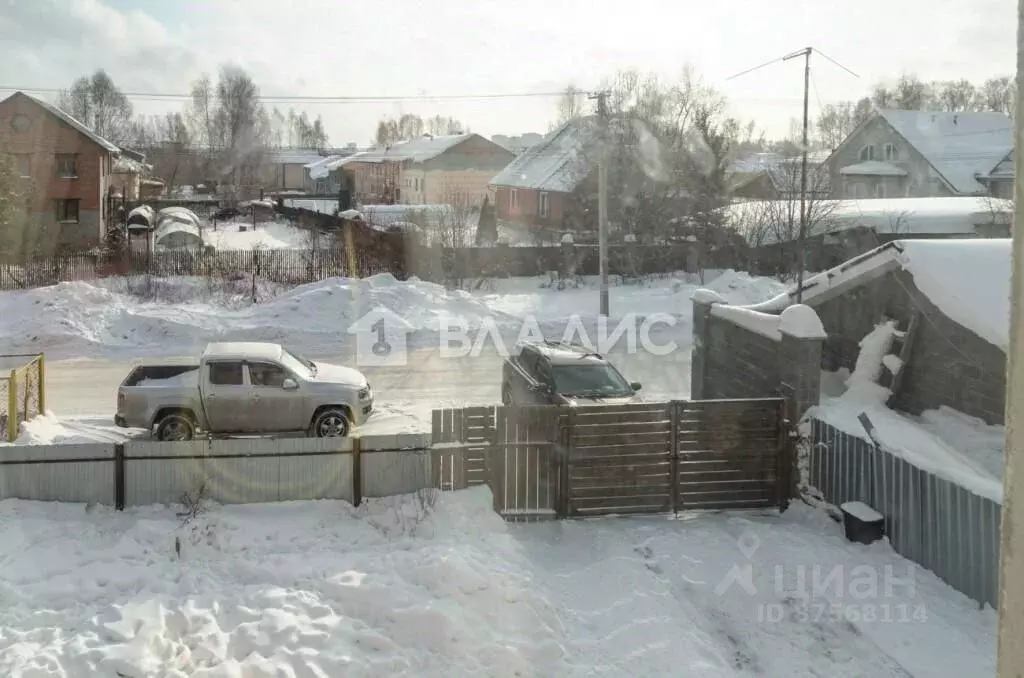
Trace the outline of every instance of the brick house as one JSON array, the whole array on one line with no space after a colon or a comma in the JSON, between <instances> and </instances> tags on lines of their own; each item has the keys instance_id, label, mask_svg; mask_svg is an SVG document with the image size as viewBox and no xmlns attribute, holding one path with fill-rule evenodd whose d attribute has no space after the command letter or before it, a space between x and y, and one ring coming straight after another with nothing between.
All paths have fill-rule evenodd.
<instances>
[{"instance_id":1,"label":"brick house","mask_svg":"<svg viewBox=\"0 0 1024 678\"><path fill-rule=\"evenodd\" d=\"M77 248L96 246L102 240L106 219L106 197L115 159L121 154L119 148L55 106L22 92L17 92L0 102L0 151L13 155L22 178L35 184L30 210L33 225L47 234L36 239L44 244ZM48 236L51 229L55 237Z\"/></svg>"},{"instance_id":2,"label":"brick house","mask_svg":"<svg viewBox=\"0 0 1024 678\"><path fill-rule=\"evenodd\" d=\"M1004 424L1006 353L1009 340L1009 304L1011 269L1011 239L897 240L884 245L805 281L802 302L816 311L828 335L822 351L822 367L825 371L854 370L861 340L882 320L893 320L906 335L895 371L888 377L893 393L889 406L913 414L945 406L994 424ZM750 309L777 313L795 301L795 290Z\"/></svg>"},{"instance_id":3,"label":"brick house","mask_svg":"<svg viewBox=\"0 0 1024 678\"><path fill-rule=\"evenodd\" d=\"M960 112L880 110L863 121L832 153L826 162L833 198L881 198L1004 195L1013 180L1013 122L1005 114L993 112Z\"/></svg>"},{"instance_id":4,"label":"brick house","mask_svg":"<svg viewBox=\"0 0 1024 678\"><path fill-rule=\"evenodd\" d=\"M352 176L356 203L361 204L454 204L478 208L489 194L489 183L492 177L514 159L514 153L477 134L467 133L454 135L436 136L425 135L419 138L398 142L388 147L355 154L341 161L341 167Z\"/></svg>"},{"instance_id":5,"label":"brick house","mask_svg":"<svg viewBox=\"0 0 1024 678\"><path fill-rule=\"evenodd\" d=\"M494 201L498 220L533 230L548 231L563 230L567 221L571 219L577 203L574 193L582 184L590 179L590 171L583 159L583 148L587 142L591 119L583 118L566 122L554 130L540 143L531 147L517 157L490 181L495 193Z\"/></svg>"}]
</instances>

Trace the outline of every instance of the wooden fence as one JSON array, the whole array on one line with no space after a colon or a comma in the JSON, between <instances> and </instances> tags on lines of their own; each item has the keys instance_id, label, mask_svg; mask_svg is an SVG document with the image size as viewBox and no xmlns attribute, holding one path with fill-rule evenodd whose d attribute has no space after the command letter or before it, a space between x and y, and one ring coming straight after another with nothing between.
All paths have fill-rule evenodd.
<instances>
[{"instance_id":1,"label":"wooden fence","mask_svg":"<svg viewBox=\"0 0 1024 678\"><path fill-rule=\"evenodd\" d=\"M484 407L438 410L433 413L433 443L435 486L450 490L487 483L492 489L496 511L508 518L572 517L608 514L674 512L683 510L785 507L793 494L793 441L787 400L772 398L744 400L694 401L569 408L543 407Z\"/></svg>"}]
</instances>

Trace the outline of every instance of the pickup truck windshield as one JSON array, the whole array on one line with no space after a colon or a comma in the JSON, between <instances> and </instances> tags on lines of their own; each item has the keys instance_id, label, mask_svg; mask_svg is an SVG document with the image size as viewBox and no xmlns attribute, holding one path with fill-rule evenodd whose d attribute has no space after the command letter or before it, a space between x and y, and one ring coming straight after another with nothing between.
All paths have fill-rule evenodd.
<instances>
[{"instance_id":1,"label":"pickup truck windshield","mask_svg":"<svg viewBox=\"0 0 1024 678\"><path fill-rule=\"evenodd\" d=\"M632 395L632 388L615 369L608 365L554 365L552 370L556 392L565 395L597 397L623 397Z\"/></svg>"},{"instance_id":2,"label":"pickup truck windshield","mask_svg":"<svg viewBox=\"0 0 1024 678\"><path fill-rule=\"evenodd\" d=\"M314 363L304 358L299 357L283 349L281 359L282 364L286 369L303 378L308 378L316 375L317 371Z\"/></svg>"}]
</instances>

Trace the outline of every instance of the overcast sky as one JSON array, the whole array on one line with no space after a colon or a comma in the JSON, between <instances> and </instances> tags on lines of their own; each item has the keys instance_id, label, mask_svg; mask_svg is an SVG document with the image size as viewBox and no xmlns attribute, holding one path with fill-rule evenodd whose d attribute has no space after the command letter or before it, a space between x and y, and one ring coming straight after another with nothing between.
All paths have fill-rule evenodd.
<instances>
[{"instance_id":1,"label":"overcast sky","mask_svg":"<svg viewBox=\"0 0 1024 678\"><path fill-rule=\"evenodd\" d=\"M927 80L965 77L976 81L1013 72L1015 65L1016 0L715 0L704 3L663 0L243 0L0 0L0 87L66 88L75 77L103 67L124 91L185 92L191 80L229 60L251 71L264 95L366 96L451 95L557 91L572 83L587 90L619 69L636 68L673 78L688 64L728 96L734 115L755 121L772 136L785 135L791 118L800 117L803 69L794 59L727 82L729 75L810 44L859 73L859 81L821 58L813 62L812 116L821 104L862 96L875 82L895 80L902 72L913 72ZM417 101L347 104L303 104L311 118L322 113L332 144L367 143L380 116L408 113L453 115L484 135L547 131L554 113L554 99L538 97L476 101ZM139 113L181 108L182 103L134 100Z\"/></svg>"}]
</instances>

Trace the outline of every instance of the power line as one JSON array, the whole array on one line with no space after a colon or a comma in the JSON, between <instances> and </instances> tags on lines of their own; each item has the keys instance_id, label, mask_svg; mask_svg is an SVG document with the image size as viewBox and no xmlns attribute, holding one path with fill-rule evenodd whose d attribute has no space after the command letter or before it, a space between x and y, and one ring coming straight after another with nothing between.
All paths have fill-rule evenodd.
<instances>
[{"instance_id":1,"label":"power line","mask_svg":"<svg viewBox=\"0 0 1024 678\"><path fill-rule=\"evenodd\" d=\"M563 96L565 91L555 92L527 92L468 94L439 94L352 96L281 95L260 95L260 100L266 102L330 103L335 104L358 103L371 103L401 101L474 100ZM160 100L188 100L192 98L191 94L159 92L122 92L125 96L130 98ZM66 90L57 88L21 87L2 85L0 91L20 91L34 93L60 93Z\"/></svg>"},{"instance_id":2,"label":"power line","mask_svg":"<svg viewBox=\"0 0 1024 678\"><path fill-rule=\"evenodd\" d=\"M789 55L787 54L742 71L726 78L726 81L732 80L761 69L775 63L780 62L787 58Z\"/></svg>"}]
</instances>

